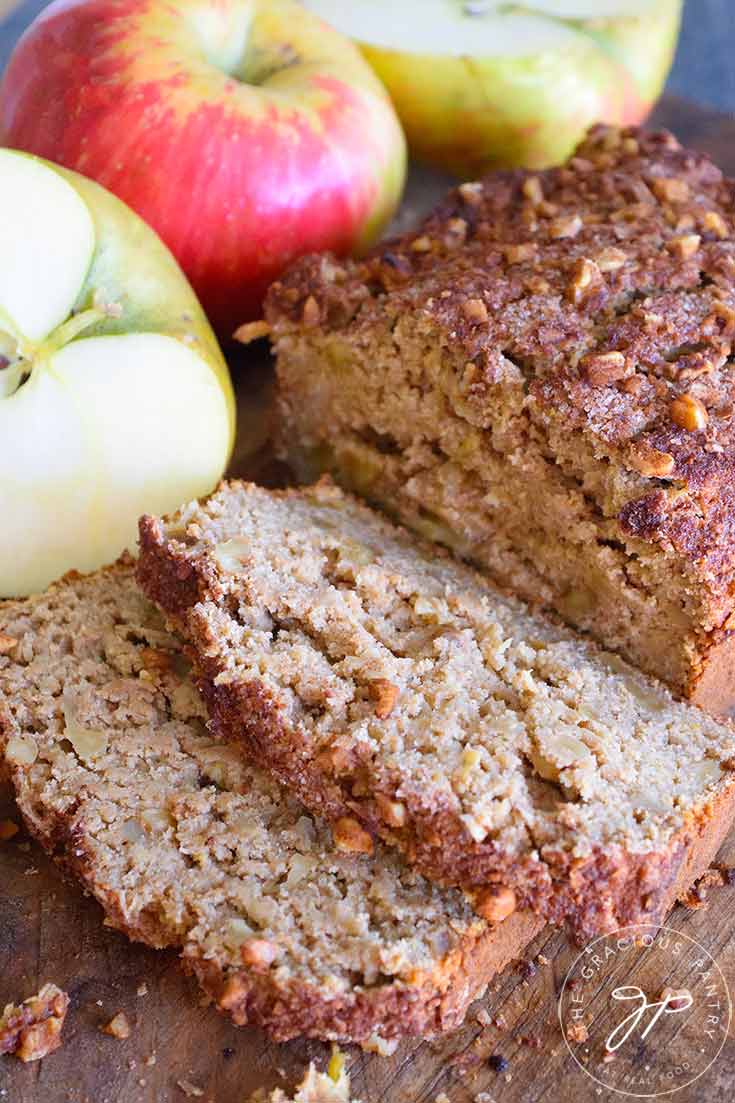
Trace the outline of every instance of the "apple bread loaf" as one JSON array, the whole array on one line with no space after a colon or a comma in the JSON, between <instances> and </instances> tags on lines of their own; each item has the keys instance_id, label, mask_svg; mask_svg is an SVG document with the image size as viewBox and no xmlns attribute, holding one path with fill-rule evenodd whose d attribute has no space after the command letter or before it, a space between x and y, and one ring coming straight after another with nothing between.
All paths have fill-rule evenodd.
<instances>
[{"instance_id":1,"label":"apple bread loaf","mask_svg":"<svg viewBox=\"0 0 735 1103\"><path fill-rule=\"evenodd\" d=\"M68 576L43 596L0 606L0 628L15 643L0 659L0 750L9 766L23 820L45 848L101 903L110 925L152 946L180 948L184 965L237 1024L257 1023L279 1041L300 1034L357 1041L437 1032L459 1025L469 1002L483 991L491 975L520 952L541 925L531 914L513 916L495 929L474 914L460 892L438 890L382 846L369 856L340 848L327 825L313 818L266 775L246 765L238 749L216 743L206 730L203 705L190 679L178 640L164 629L163 618L138 590L130 560L91 576Z\"/></svg>"},{"instance_id":2,"label":"apple bread loaf","mask_svg":"<svg viewBox=\"0 0 735 1103\"><path fill-rule=\"evenodd\" d=\"M307 258L272 288L267 303L280 387L280 448L305 482L326 470L421 533L450 546L528 602L540 602L711 712L725 715L735 704L735 393L731 354L735 328L735 232L732 185L706 157L682 149L671 135L596 127L565 166L539 173L505 172L459 186L415 232L386 244L364 261L337 263L325 256Z\"/></svg>"},{"instance_id":3,"label":"apple bread loaf","mask_svg":"<svg viewBox=\"0 0 735 1103\"><path fill-rule=\"evenodd\" d=\"M333 821L336 838L348 849L369 851L376 835L395 845L430 878L472 892L479 913L495 921L519 907L568 925L580 940L630 922L660 921L671 899L711 857L731 822L735 805L735 730L690 705L677 703L662 685L491 587L470 568L387 521L325 479L313 488L273 493L245 483L223 484L206 503L191 503L167 521L142 518L138 581L189 638L215 733L242 743L252 760L267 767L312 809Z\"/></svg>"}]
</instances>

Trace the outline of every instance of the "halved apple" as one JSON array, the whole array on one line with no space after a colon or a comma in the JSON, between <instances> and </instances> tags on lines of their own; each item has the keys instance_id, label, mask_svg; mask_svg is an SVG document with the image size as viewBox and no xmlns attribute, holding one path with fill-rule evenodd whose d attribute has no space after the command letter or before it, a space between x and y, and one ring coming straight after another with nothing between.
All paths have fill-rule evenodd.
<instances>
[{"instance_id":1,"label":"halved apple","mask_svg":"<svg viewBox=\"0 0 735 1103\"><path fill-rule=\"evenodd\" d=\"M564 161L589 125L601 121L628 125L642 121L662 89L673 56L681 13L681 0L534 0L521 4L490 0L354 0L304 0L306 6L355 40L389 90L415 156L468 177L494 167L519 165L542 167Z\"/></svg>"},{"instance_id":2,"label":"halved apple","mask_svg":"<svg viewBox=\"0 0 735 1103\"><path fill-rule=\"evenodd\" d=\"M234 402L226 363L198 302L175 261L153 232L119 200L86 178L25 154L3 149L0 153L0 387L0 597L37 591L70 568L89 570L115 558L126 546L134 546L138 516L144 511L161 512L212 489L225 468L234 435Z\"/></svg>"}]
</instances>

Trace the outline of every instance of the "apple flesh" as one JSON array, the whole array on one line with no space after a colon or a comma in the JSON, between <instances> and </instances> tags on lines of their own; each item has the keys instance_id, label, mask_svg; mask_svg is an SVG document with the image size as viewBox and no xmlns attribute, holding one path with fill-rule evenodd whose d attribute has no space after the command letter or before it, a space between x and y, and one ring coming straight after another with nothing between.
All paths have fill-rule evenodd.
<instances>
[{"instance_id":1,"label":"apple flesh","mask_svg":"<svg viewBox=\"0 0 735 1103\"><path fill-rule=\"evenodd\" d=\"M158 232L182 265L217 330L228 338L239 323L259 315L264 290L297 255L329 248L340 254L365 250L388 223L400 199L405 177L405 139L387 94L356 46L292 0L76 0L71 4L63 0L46 9L18 43L0 84L0 143L43 156L92 177L127 202Z\"/></svg>"},{"instance_id":2,"label":"apple flesh","mask_svg":"<svg viewBox=\"0 0 735 1103\"><path fill-rule=\"evenodd\" d=\"M149 228L118 200L87 179L21 153L0 148L0 245L4 262L0 271L0 434L0 515L4 519L0 552L0 597L36 592L69 569L92 570L135 544L137 520L143 511L161 512L212 489L224 470L233 439L234 407L228 372L216 340L193 293L172 257Z\"/></svg>"},{"instance_id":3,"label":"apple flesh","mask_svg":"<svg viewBox=\"0 0 735 1103\"><path fill-rule=\"evenodd\" d=\"M521 166L540 168L565 161L589 126L598 121L628 125L642 122L663 87L674 52L681 14L681 0L533 0L526 4L512 5L495 0L403 0L399 6L390 0L304 0L309 8L356 41L389 91L405 129L413 155L468 179L492 168Z\"/></svg>"}]
</instances>

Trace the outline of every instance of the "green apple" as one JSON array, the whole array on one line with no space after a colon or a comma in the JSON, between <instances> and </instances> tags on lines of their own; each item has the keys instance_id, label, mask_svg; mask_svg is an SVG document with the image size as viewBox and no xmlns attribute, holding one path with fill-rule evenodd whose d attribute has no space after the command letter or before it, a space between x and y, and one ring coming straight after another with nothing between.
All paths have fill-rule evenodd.
<instances>
[{"instance_id":1,"label":"green apple","mask_svg":"<svg viewBox=\"0 0 735 1103\"><path fill-rule=\"evenodd\" d=\"M565 160L590 124L600 121L628 125L643 121L663 87L675 49L681 13L681 0L531 0L527 3L509 3L496 0L352 0L303 0L309 8L355 39L389 90L415 156L469 178L492 168L521 165L539 168Z\"/></svg>"},{"instance_id":2,"label":"green apple","mask_svg":"<svg viewBox=\"0 0 735 1103\"><path fill-rule=\"evenodd\" d=\"M0 596L22 595L39 590L68 569L89 570L111 560L135 542L137 518L144 510L158 513L211 490L225 468L234 436L234 402L226 363L196 298L173 258L154 233L119 200L88 179L26 154L0 148L0 360L0 517Z\"/></svg>"}]
</instances>

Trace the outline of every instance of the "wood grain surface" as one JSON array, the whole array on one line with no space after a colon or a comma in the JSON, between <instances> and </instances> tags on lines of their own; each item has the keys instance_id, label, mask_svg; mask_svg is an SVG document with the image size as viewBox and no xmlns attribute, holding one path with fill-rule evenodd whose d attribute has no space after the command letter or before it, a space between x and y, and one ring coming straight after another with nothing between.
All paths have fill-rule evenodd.
<instances>
[{"instance_id":1,"label":"wood grain surface","mask_svg":"<svg viewBox=\"0 0 735 1103\"><path fill-rule=\"evenodd\" d=\"M61 1049L43 1061L27 1066L10 1057L0 1058L0 1103L186 1103L187 1097L207 1103L245 1103L256 1087L292 1087L310 1058L324 1066L329 1047L308 1041L273 1046L257 1029L236 1029L202 1001L195 984L183 976L173 954L149 951L104 928L100 908L64 879L24 832L0 846L0 1004L32 995L47 980L67 989L72 1000ZM596 1103L626 1098L599 1085L577 1066L565 1046L556 1011L563 980L577 954L559 932L543 932L516 966L508 968L471 1012L464 1029L440 1041L403 1044L392 1058L383 1059L350 1049L347 1053L355 1097L369 1103L455 1103L549 1103ZM272 371L263 350L232 357L240 412L238 443L231 471L235 474L274 476L266 458ZM715 957L735 997L735 887L711 889L706 906L696 910L677 907L668 923L699 942ZM735 173L735 122L669 98L659 108L655 120L673 128L685 142L711 153L725 168ZM705 1103L735 1100L735 1029L732 1025L718 1058L701 1078L670 1097L678 1103ZM415 172L402 218L411 220L445 186L443 179ZM119 1010L125 1010L133 1027L129 1040L117 1041L98 1030ZM652 1038L636 1055L641 1068L665 1059ZM19 819L8 790L0 786L0 818ZM735 865L735 834L719 856L726 865ZM652 977L637 969L624 982L649 985ZM592 1068L600 1054L589 1054Z\"/></svg>"}]
</instances>

